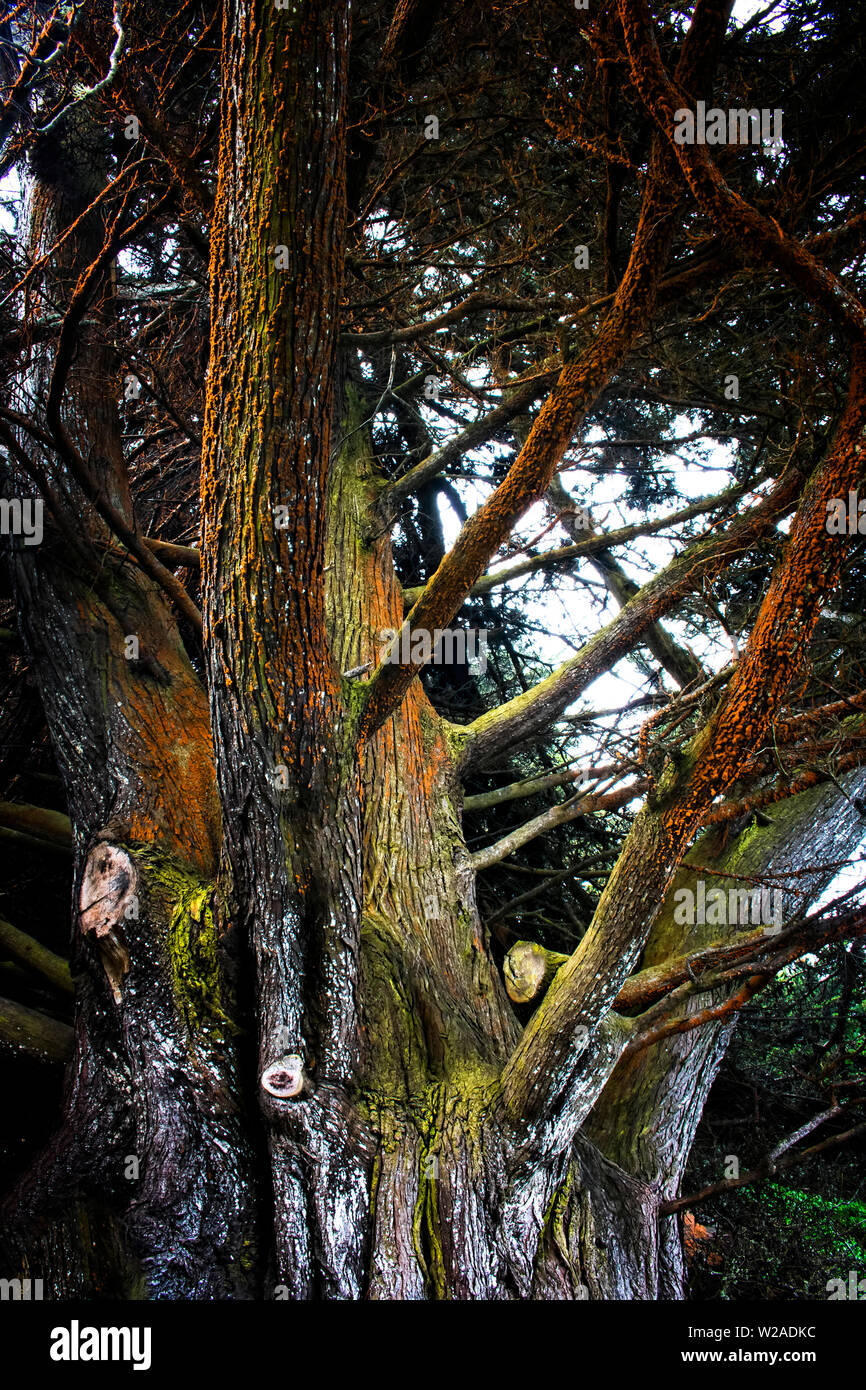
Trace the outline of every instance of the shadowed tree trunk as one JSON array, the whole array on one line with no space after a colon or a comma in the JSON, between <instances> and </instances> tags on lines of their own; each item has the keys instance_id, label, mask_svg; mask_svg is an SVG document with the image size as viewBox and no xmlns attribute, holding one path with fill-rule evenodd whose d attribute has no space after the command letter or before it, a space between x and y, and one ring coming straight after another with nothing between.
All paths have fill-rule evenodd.
<instances>
[{"instance_id":1,"label":"shadowed tree trunk","mask_svg":"<svg viewBox=\"0 0 866 1390\"><path fill-rule=\"evenodd\" d=\"M23 636L68 794L74 845L72 968L77 982L74 1063L67 1078L64 1126L27 1180L14 1219L14 1235L30 1244L75 1194L81 1216L61 1219L64 1236L45 1236L49 1286L69 1289L55 1242L70 1250L81 1240L80 1264L87 1271L93 1262L89 1227L104 1228L114 1277L125 1288L178 1297L236 1296L245 1283L241 1252L252 1236L253 1189L248 1141L238 1123L233 1035L222 995L211 899L221 834L205 691L190 663L170 608L156 585L122 557L68 469L63 482L92 529L53 530L43 547L14 549L12 558ZM85 328L67 379L59 445L76 452L94 494L130 518L117 407L123 384L116 364ZM78 109L36 150L29 197L31 247L37 257L83 214L102 185L103 136ZM90 212L45 269L49 293L65 299L102 251L107 227L98 212ZM37 350L21 403L30 409L52 391L60 354ZM90 317L111 321L111 278L103 271L94 287ZM111 1210L124 1212L125 1257L117 1267L118 1238ZM104 1269L92 1274L98 1288L107 1280Z\"/></svg>"}]
</instances>

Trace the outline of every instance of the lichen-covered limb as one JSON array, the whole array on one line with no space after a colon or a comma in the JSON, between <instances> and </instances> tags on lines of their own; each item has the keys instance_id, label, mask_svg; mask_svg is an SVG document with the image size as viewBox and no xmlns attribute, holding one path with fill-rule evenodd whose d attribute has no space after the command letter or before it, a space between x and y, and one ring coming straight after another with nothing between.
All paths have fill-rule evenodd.
<instances>
[{"instance_id":1,"label":"lichen-covered limb","mask_svg":"<svg viewBox=\"0 0 866 1390\"><path fill-rule=\"evenodd\" d=\"M38 1061L51 1062L65 1062L72 1056L73 1030L69 1025L8 999L0 999L0 1042Z\"/></svg>"},{"instance_id":2,"label":"lichen-covered limb","mask_svg":"<svg viewBox=\"0 0 866 1390\"><path fill-rule=\"evenodd\" d=\"M45 808L24 804L25 803L0 802L0 826L16 829L40 838L48 839L69 848L72 842L71 824L68 815Z\"/></svg>"},{"instance_id":3,"label":"lichen-covered limb","mask_svg":"<svg viewBox=\"0 0 866 1390\"><path fill-rule=\"evenodd\" d=\"M486 810L512 800L521 799L535 795L539 792L565 785L584 778L584 771L580 768L568 767L560 771L522 780L494 790L467 797L463 800L463 813ZM608 775L616 769L612 764L609 772L596 773L596 775Z\"/></svg>"},{"instance_id":4,"label":"lichen-covered limb","mask_svg":"<svg viewBox=\"0 0 866 1390\"><path fill-rule=\"evenodd\" d=\"M828 544L826 502L859 484L866 464L866 352L855 348L846 406L829 454L815 472L794 519L789 544L774 573L743 656L712 718L691 742L681 766L670 768L660 783L658 798L643 806L598 905L592 924L572 957L559 972L502 1074L505 1109L519 1131L535 1142L550 1142L549 1121L556 1107L561 1112L573 1095L586 1102L586 1053L630 971L660 909L684 850L712 801L730 787L745 762L764 741L802 659L823 606L837 581L845 555L844 546ZM554 1138L563 1142L562 1124Z\"/></svg>"}]
</instances>

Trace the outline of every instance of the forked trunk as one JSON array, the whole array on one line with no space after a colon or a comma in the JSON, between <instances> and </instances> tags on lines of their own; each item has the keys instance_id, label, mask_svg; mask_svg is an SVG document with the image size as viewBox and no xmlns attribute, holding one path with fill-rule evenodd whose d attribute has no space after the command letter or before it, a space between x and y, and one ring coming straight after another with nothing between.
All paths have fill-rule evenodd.
<instances>
[{"instance_id":1,"label":"forked trunk","mask_svg":"<svg viewBox=\"0 0 866 1390\"><path fill-rule=\"evenodd\" d=\"M551 982L549 1000L524 1031L511 1008L476 905L474 874L462 828L461 766L468 735L438 716L412 670L368 685L387 631L402 628L405 603L391 552L368 427L375 403L340 340L340 302L347 229L345 160L348 6L333 0L278 9L268 0L235 0L225 6L219 183L212 232L212 331L202 473L204 682L152 567L135 568L104 526L105 504L132 527L118 418L95 387L115 370L101 336L80 323L77 354L43 354L30 407L62 363L65 417L45 419L94 542L78 539L71 509L38 550L12 557L24 637L67 791L74 835L73 966L78 978L75 1037L61 1132L8 1206L14 1254L51 1295L297 1299L653 1299L684 1294L678 1224L658 1209L678 1189L701 1110L730 1033L726 1022L637 1049L631 1020L612 1006L639 957L650 967L707 944L702 932L675 928L671 896L700 872L751 876L795 870L808 852L829 863L857 840L859 819L836 787L793 800L763 829L701 839L672 885L675 866L707 811L766 733L797 663L792 639L759 702L773 619L787 632L791 607L807 642L819 608L806 563L800 585L782 563L725 701L638 819L581 946ZM634 256L588 364L571 364L529 434L521 484L508 481L469 526L467 572L487 564L512 519L546 492L576 420L642 327L675 226L650 179ZM55 158L34 180L32 252L48 247L90 200L96 133L77 109L48 141ZM846 449L862 426L855 380L833 472L819 478L791 535L815 567L824 490L851 471ZM95 214L54 265L61 303L98 260L106 229ZM107 260L90 289L89 322L111 322L111 282ZM421 604L466 595L451 554ZM658 616L649 600L635 611L632 641ZM544 697L560 712L574 696L547 685ZM721 33L730 6L716 5L710 17ZM499 713L480 722L489 749ZM830 871L809 881L809 901Z\"/></svg>"}]
</instances>

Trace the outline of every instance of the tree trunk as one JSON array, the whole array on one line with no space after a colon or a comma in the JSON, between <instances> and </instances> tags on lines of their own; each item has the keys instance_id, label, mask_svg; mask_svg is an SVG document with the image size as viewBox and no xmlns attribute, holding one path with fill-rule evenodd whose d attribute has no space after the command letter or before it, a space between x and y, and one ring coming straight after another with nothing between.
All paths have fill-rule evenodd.
<instances>
[{"instance_id":1,"label":"tree trunk","mask_svg":"<svg viewBox=\"0 0 866 1390\"><path fill-rule=\"evenodd\" d=\"M209 885L216 874L220 827L206 698L163 594L112 547L105 527L67 473L70 501L86 519L49 528L43 546L15 549L11 556L23 636L67 792L74 843L71 961L76 982L75 1055L67 1076L63 1126L16 1195L8 1234L17 1250L27 1249L30 1267L44 1259L46 1286L56 1293L113 1288L127 1295L144 1286L151 1296L202 1297L237 1296L247 1278L241 1256L255 1234L251 1144L239 1121L235 1038L219 968ZM87 208L99 182L102 137L79 108L39 147L29 194L31 245L36 257L50 250L47 293L67 296L103 246L105 226L92 211L58 254L53 242ZM66 389L63 426L83 459L95 489L126 517L130 514L112 379L121 380L101 337L84 327ZM44 400L58 359L46 350L36 357L22 391L24 409ZM96 288L90 317L111 322L111 278L105 274ZM75 1215L57 1218L73 1200Z\"/></svg>"},{"instance_id":2,"label":"tree trunk","mask_svg":"<svg viewBox=\"0 0 866 1390\"><path fill-rule=\"evenodd\" d=\"M204 437L202 569L207 696L162 588L117 547L90 494L69 484L105 554L77 575L71 535L55 529L44 547L12 557L25 639L67 790L75 849L72 962L77 981L75 1043L60 1134L9 1205L13 1248L54 1297L101 1291L152 1298L429 1299L652 1299L683 1294L675 1221L657 1216L659 1201L676 1192L729 1024L628 1054L633 1022L611 1008L643 946L646 967L704 943L673 929L666 899L678 859L743 749L730 733L728 764L714 777L700 740L686 774L685 814L671 785L638 821L591 928L524 1032L512 1011L475 902L474 875L461 824L463 733L437 715L416 678L387 718L371 718L368 681L345 673L379 665L384 630L402 628L405 606L388 539L373 524L384 483L373 467L366 388L338 340L346 228L345 150L348 6L336 0L279 10L268 0L236 0L225 7L219 180L212 238L212 335ZM64 426L97 491L133 529L116 413L92 392L113 366L81 327ZM750 875L800 864L817 825L853 844L855 820L834 790L779 810L767 832L744 832L727 852L710 835L689 858ZM37 180L33 200L45 213L33 246L46 246L81 210L56 171ZM70 287L100 252L106 230L97 222L59 270ZM85 164L78 115L54 139L74 183ZM626 321L637 333L653 270L650 255ZM107 273L94 302L106 321L112 312ZM647 243L674 235L646 211ZM539 445L536 481L543 496L547 456ZM598 352L608 366L622 353L619 339ZM49 379L57 362L47 353L39 368Z\"/></svg>"}]
</instances>

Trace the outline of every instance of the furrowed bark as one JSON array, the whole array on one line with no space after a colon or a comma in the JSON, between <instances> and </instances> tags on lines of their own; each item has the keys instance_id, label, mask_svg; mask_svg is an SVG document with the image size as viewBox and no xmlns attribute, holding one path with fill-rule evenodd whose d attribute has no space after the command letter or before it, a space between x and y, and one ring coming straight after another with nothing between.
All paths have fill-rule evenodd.
<instances>
[{"instance_id":1,"label":"furrowed bark","mask_svg":"<svg viewBox=\"0 0 866 1390\"><path fill-rule=\"evenodd\" d=\"M97 1288L120 1274L115 1258L119 1221L126 1232L122 1278L133 1278L140 1297L243 1297L250 1266L239 1258L255 1237L255 1188L248 1140L240 1123L233 1024L210 902L220 831L206 699L162 594L149 578L130 565L107 559L98 580L67 551L66 532L48 527L40 547L14 547L9 555L25 651L43 707L67 796L75 854L71 962L76 985L74 1058L68 1071L61 1129L5 1203L6 1239L57 1296L67 1278L53 1257L57 1242L70 1243L64 1210L70 1201L99 1205L113 1234L102 1271L87 1249L77 1259ZM105 244L104 211L90 206L104 185L105 135L81 105L36 145L29 205L31 248L36 258L77 221L77 229L44 267L45 292L64 303ZM105 345L113 311L106 267L83 322L58 406L63 429L118 514L133 526L115 397L109 387L118 367ZM64 520L78 532L85 555L108 538L101 521L65 473L62 453L52 465L77 510ZM47 346L34 356L19 390L42 430L54 357Z\"/></svg>"},{"instance_id":2,"label":"furrowed bark","mask_svg":"<svg viewBox=\"0 0 866 1390\"><path fill-rule=\"evenodd\" d=\"M359 1287L365 1162L344 1094L358 1054L357 977L360 884L357 767L350 714L326 638L324 590L325 513L331 454L339 303L345 236L345 123L348 5L334 2L279 11L266 0L238 0L226 8L223 32L223 88L219 169L211 263L213 313L202 474L205 623L217 767L225 830L224 886L231 925L256 958L259 1096L270 1147L275 1196L277 1279L295 1297L356 1295Z\"/></svg>"},{"instance_id":3,"label":"furrowed bark","mask_svg":"<svg viewBox=\"0 0 866 1390\"><path fill-rule=\"evenodd\" d=\"M669 890L641 957L642 972L627 981L620 997L620 1006L638 1006L637 998L628 999L628 988L683 953L695 954L720 937L719 925L677 922L675 892L686 887L696 894L699 879L727 893L769 883L776 889L782 922L805 912L832 879L836 869L824 867L853 852L862 836L862 819L853 802L866 781L866 774L858 771L845 779L844 790L831 785L805 792L773 808L768 826L751 823L732 840L717 830L705 833L687 854ZM666 1200L678 1194L701 1113L736 1024L735 1017L663 1041L618 1063L587 1123L586 1134L618 1165L659 1189ZM679 1229L671 1219L660 1222L663 1296L679 1298L684 1295L684 1271ZM733 985L694 997L675 1012L684 1018L730 995ZM775 938L775 921L771 933L765 925L754 930L771 949ZM729 924L727 935L735 934L739 927ZM815 869L805 877L802 869Z\"/></svg>"}]
</instances>

